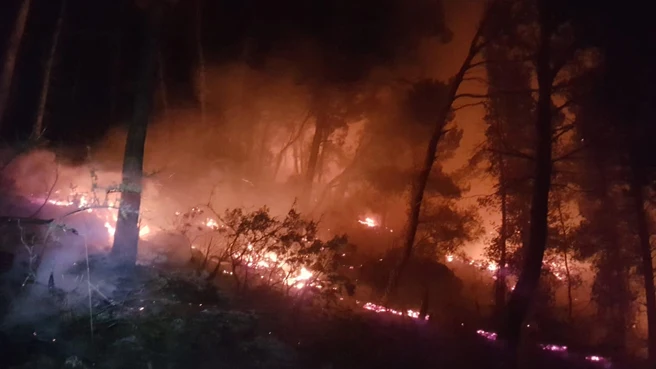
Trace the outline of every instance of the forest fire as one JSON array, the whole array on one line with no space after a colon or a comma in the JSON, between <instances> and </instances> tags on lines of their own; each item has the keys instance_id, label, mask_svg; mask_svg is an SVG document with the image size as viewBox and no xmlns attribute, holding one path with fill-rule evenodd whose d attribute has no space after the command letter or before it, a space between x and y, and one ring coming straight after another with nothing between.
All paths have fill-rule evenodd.
<instances>
[{"instance_id":1,"label":"forest fire","mask_svg":"<svg viewBox=\"0 0 656 369\"><path fill-rule=\"evenodd\" d=\"M229 367L250 367L253 360L271 367L407 367L429 369L444 364L476 369L497 358L498 349L546 360L543 367L571 367L656 362L656 272L652 258L656 164L652 151L656 135L655 53L645 52L654 33L649 9L574 1L520 0L445 1L369 0L341 3L333 0L268 2L96 0L91 8L82 2L11 0L0 16L0 282L0 354L2 366L31 367L42 363L135 367L134 358L150 367L219 363ZM7 364L3 350L22 352L25 345L36 357ZM66 335L44 338L46 327ZM345 355L334 356L334 347L346 348ZM504 358L498 367L514 366ZM163 345L180 343L173 351Z\"/></svg>"},{"instance_id":2,"label":"forest fire","mask_svg":"<svg viewBox=\"0 0 656 369\"><path fill-rule=\"evenodd\" d=\"M64 208L71 207L75 207L87 213L92 213L96 210L106 210L106 214L102 216L99 211L95 211L96 217L104 221L104 227L107 231L108 236L113 240L116 229L115 226L118 219L117 201L111 204L105 204L101 206L94 206L86 195L80 195L75 201L67 200L48 199L46 203ZM152 229L147 225L140 225L139 234L140 237L144 237L150 234Z\"/></svg>"}]
</instances>

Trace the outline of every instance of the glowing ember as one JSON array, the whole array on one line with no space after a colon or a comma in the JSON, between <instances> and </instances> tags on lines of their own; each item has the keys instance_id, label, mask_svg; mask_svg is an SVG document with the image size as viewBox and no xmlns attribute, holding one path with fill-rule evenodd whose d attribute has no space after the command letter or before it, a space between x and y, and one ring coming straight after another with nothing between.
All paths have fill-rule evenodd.
<instances>
[{"instance_id":1,"label":"glowing ember","mask_svg":"<svg viewBox=\"0 0 656 369\"><path fill-rule=\"evenodd\" d=\"M488 270L492 272L494 272L498 269L498 265L496 263L492 262L488 264L487 269Z\"/></svg>"},{"instance_id":2,"label":"glowing ember","mask_svg":"<svg viewBox=\"0 0 656 369\"><path fill-rule=\"evenodd\" d=\"M482 330L477 330L477 334L478 334L485 338L489 340L495 341L497 338L497 334L493 332L489 332Z\"/></svg>"},{"instance_id":3,"label":"glowing ember","mask_svg":"<svg viewBox=\"0 0 656 369\"><path fill-rule=\"evenodd\" d=\"M454 260L454 256L452 255L447 255L446 258L447 262L453 262Z\"/></svg>"},{"instance_id":4,"label":"glowing ember","mask_svg":"<svg viewBox=\"0 0 656 369\"><path fill-rule=\"evenodd\" d=\"M109 222L105 222L104 225L104 226L107 230L108 234L113 237L115 233L116 228L112 226Z\"/></svg>"},{"instance_id":5,"label":"glowing ember","mask_svg":"<svg viewBox=\"0 0 656 369\"><path fill-rule=\"evenodd\" d=\"M562 346L550 344L546 345L540 345L540 347L544 350L556 352L566 352L567 350L567 346Z\"/></svg>"},{"instance_id":6,"label":"glowing ember","mask_svg":"<svg viewBox=\"0 0 656 369\"><path fill-rule=\"evenodd\" d=\"M585 356L585 360L596 363L602 363L607 364L604 366L608 367L610 363L611 362L607 359L603 357L595 355Z\"/></svg>"},{"instance_id":7,"label":"glowing ember","mask_svg":"<svg viewBox=\"0 0 656 369\"><path fill-rule=\"evenodd\" d=\"M140 228L139 232L139 236L142 237L148 235L150 233L150 229L148 225L144 225L144 226Z\"/></svg>"},{"instance_id":8,"label":"glowing ember","mask_svg":"<svg viewBox=\"0 0 656 369\"><path fill-rule=\"evenodd\" d=\"M377 225L376 221L373 219L368 217L364 219L366 220L358 220L359 223L371 228L376 227Z\"/></svg>"},{"instance_id":9,"label":"glowing ember","mask_svg":"<svg viewBox=\"0 0 656 369\"><path fill-rule=\"evenodd\" d=\"M394 315L400 315L398 316L404 315L403 312L391 309L386 308L383 306L378 305L368 302L363 305L363 309L369 310L378 313L390 313ZM412 318L416 319L420 319L420 313L412 310L407 310L406 315ZM426 316L423 320L428 320L430 316Z\"/></svg>"},{"instance_id":10,"label":"glowing ember","mask_svg":"<svg viewBox=\"0 0 656 369\"><path fill-rule=\"evenodd\" d=\"M213 219L209 218L207 218L205 225L209 228L210 228L215 230L219 228L219 225L217 221Z\"/></svg>"}]
</instances>

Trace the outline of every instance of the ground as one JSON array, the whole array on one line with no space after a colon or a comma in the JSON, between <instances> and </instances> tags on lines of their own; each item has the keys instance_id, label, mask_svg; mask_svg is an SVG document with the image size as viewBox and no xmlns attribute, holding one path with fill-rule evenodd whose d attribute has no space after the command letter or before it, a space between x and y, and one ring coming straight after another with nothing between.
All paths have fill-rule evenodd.
<instances>
[{"instance_id":1,"label":"ground","mask_svg":"<svg viewBox=\"0 0 656 369\"><path fill-rule=\"evenodd\" d=\"M0 348L3 366L14 368L105 368L109 369L122 368L315 368L319 369L410 368L507 368L509 361L502 346L477 335L472 328L459 326L442 327L423 321L363 311L349 311L323 305L311 307L294 299L266 290L254 290L235 295L200 277L193 268L167 268L139 267L129 272L106 268L102 257L91 259L90 280L104 280L103 286L82 284L94 290L90 301L85 291L62 292L55 287L37 284L26 287L30 290L26 297L13 302L21 309L10 309L2 327ZM534 350L526 355L525 368L600 368L592 364L587 364L540 350ZM86 265L81 265L75 273L86 274ZM36 310L39 314L24 314Z\"/></svg>"}]
</instances>

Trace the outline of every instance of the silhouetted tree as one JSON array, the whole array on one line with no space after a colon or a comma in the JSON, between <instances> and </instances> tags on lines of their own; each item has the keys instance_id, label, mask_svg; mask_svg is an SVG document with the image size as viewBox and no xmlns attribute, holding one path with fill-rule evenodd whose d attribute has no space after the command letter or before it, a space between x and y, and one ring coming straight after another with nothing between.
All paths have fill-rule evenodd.
<instances>
[{"instance_id":1,"label":"silhouetted tree","mask_svg":"<svg viewBox=\"0 0 656 369\"><path fill-rule=\"evenodd\" d=\"M139 215L142 192L144 149L148 124L150 119L156 82L158 43L161 22L163 15L163 4L156 1L147 4L144 16L146 21L140 59L139 72L139 78L135 93L133 117L129 126L123 162L120 207L112 250L112 254L121 264L134 265L137 259L139 236Z\"/></svg>"},{"instance_id":2,"label":"silhouetted tree","mask_svg":"<svg viewBox=\"0 0 656 369\"><path fill-rule=\"evenodd\" d=\"M509 266L512 256L524 242L528 229L529 205L531 186L531 177L534 170L534 163L531 156L535 140L535 136L526 122L534 120L535 102L530 93L531 69L521 60L521 56L513 55L514 46L495 39L485 49L485 59L490 61L486 66L489 98L486 105L487 113L485 119L488 125L486 132L486 142L472 158L472 164L486 163L485 171L496 179L495 193L478 200L481 205L491 207L500 212L501 218L497 231L497 236L492 239L486 250L488 257L498 265L494 287L495 306L497 318L501 317L508 291L507 278L516 265Z\"/></svg>"},{"instance_id":3,"label":"silhouetted tree","mask_svg":"<svg viewBox=\"0 0 656 369\"><path fill-rule=\"evenodd\" d=\"M36 140L41 137L44 131L43 121L45 113L51 81L51 75L58 49L59 41L63 26L66 10L67 0L62 0L60 7L60 11L55 28L52 39L50 51L46 63L45 71L42 84L40 98L35 122L32 131L32 139Z\"/></svg>"},{"instance_id":4,"label":"silhouetted tree","mask_svg":"<svg viewBox=\"0 0 656 369\"><path fill-rule=\"evenodd\" d=\"M596 201L602 201L598 212L588 219L590 227L600 227L600 233L605 235L611 244L605 249L598 270L597 294L612 288L616 294L625 295L613 303L607 300L602 303L619 309L617 320L618 330L630 324L632 295L625 285L629 283L628 269L635 265L641 276L647 310L648 346L649 357L652 365L656 360L656 293L654 284L653 251L650 241L652 219L647 207L648 199L654 188L656 163L652 155L656 134L653 121L656 94L643 82L654 77L653 64L653 52L645 51L645 47L654 48L650 40L654 33L651 21L646 18L636 19L636 11L623 10L607 17L600 44L604 56L600 75L596 76L587 94L579 93L578 97L585 102L577 117L582 128L581 137L590 145L589 156L595 163L604 188ZM624 333L618 339L619 351L623 349L626 342ZM625 91L630 91L640 97L628 96ZM630 68L633 73L625 73ZM617 31L621 24L622 32Z\"/></svg>"},{"instance_id":5,"label":"silhouetted tree","mask_svg":"<svg viewBox=\"0 0 656 369\"><path fill-rule=\"evenodd\" d=\"M11 34L8 41L8 48L5 54L5 58L0 76L0 127L2 127L2 121L6 112L17 60L19 55L19 50L25 30L25 26L27 22L31 4L31 0L22 0Z\"/></svg>"},{"instance_id":6,"label":"silhouetted tree","mask_svg":"<svg viewBox=\"0 0 656 369\"><path fill-rule=\"evenodd\" d=\"M455 76L446 83L431 81L424 81L416 85L412 95L412 101L416 108L415 113L424 117L433 115L432 130L423 161L412 182L409 199L408 219L404 230L403 249L404 250L398 265L391 274L385 298L394 293L399 279L412 253L415 241L424 194L436 157L439 142L449 130L447 126L452 116L453 106L454 101L459 98L458 91L465 78L465 74L474 66L473 62L485 45L483 35L495 8L490 4L484 14L470 45L466 56ZM426 103L431 100L431 104Z\"/></svg>"},{"instance_id":7,"label":"silhouetted tree","mask_svg":"<svg viewBox=\"0 0 656 369\"><path fill-rule=\"evenodd\" d=\"M581 31L583 23L580 18L579 8L567 6L565 2L538 0L534 2L516 2L512 9L515 16L515 31L511 31L519 50L532 61L537 84L537 98L533 128L535 136L535 149L532 158L535 170L532 177L532 189L527 237L522 249L522 265L517 284L508 302L506 314L507 323L501 333L510 343L516 349L520 339L521 329L539 285L544 255L547 246L549 217L549 202L555 163L571 160L582 148L563 145L568 151L563 150L559 145L555 147L553 143L573 128L564 122L559 112L565 109L570 109L573 101L567 98L569 89L586 65L580 53L588 43ZM565 103L557 105L554 101L555 96L564 97Z\"/></svg>"}]
</instances>

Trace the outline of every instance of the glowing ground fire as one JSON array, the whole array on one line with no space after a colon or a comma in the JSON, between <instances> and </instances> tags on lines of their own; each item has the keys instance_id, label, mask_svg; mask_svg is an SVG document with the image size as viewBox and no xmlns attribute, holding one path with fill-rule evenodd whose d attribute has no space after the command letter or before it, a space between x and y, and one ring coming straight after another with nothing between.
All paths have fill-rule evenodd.
<instances>
[{"instance_id":1,"label":"glowing ground fire","mask_svg":"<svg viewBox=\"0 0 656 369\"><path fill-rule=\"evenodd\" d=\"M420 319L420 313L416 311L412 310L407 310L405 314L401 311L390 309L383 306L375 304L368 302L363 305L363 309L369 310L378 313L388 313L401 316L405 315L412 318L416 319ZM428 320L429 316L427 315L423 320Z\"/></svg>"},{"instance_id":2,"label":"glowing ground fire","mask_svg":"<svg viewBox=\"0 0 656 369\"><path fill-rule=\"evenodd\" d=\"M291 273L291 267L281 260L277 254L269 252L259 256L254 250L251 254L244 255L247 267L255 269L269 269L277 268L283 270L287 276L283 279L284 283L297 289L302 289L306 287L323 288L319 284L312 282L314 274L305 267L301 267L296 273ZM390 314L396 316L403 316L415 319L421 319L419 311L409 309L404 312L385 307L371 302L367 302L362 305L362 309L378 313ZM488 263L460 258L453 255L446 255L446 262L451 263L457 260L487 271L495 274L499 268L494 262ZM85 211L91 213L94 209L90 207L89 199L81 195L76 201L48 200L50 204L60 207L76 206L80 209L90 208ZM117 214L115 213L105 217L104 226L110 238L114 237ZM558 353L568 353L567 347L551 344L541 344L540 346L543 350ZM611 364L608 359L595 355L585 356L585 360L593 363L602 364L607 367ZM207 218L203 225L211 230L217 230L225 226L211 218ZM497 333L477 329L477 334L491 341L496 341L498 337ZM558 272L559 265L551 261L547 266L558 279L563 279L564 275ZM370 228L379 226L374 219L367 217L357 222ZM140 237L146 236L151 233L149 225L142 225L140 229ZM224 270L223 274L233 275L233 272ZM252 246L248 244L247 249L252 251ZM422 319L429 320L428 314ZM181 215L177 211L175 215Z\"/></svg>"}]
</instances>

